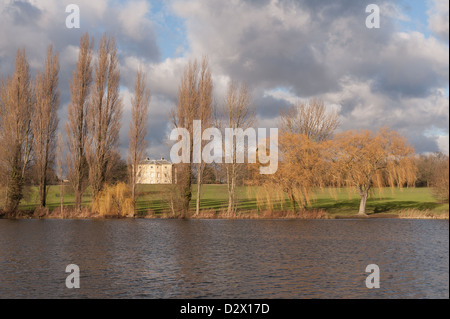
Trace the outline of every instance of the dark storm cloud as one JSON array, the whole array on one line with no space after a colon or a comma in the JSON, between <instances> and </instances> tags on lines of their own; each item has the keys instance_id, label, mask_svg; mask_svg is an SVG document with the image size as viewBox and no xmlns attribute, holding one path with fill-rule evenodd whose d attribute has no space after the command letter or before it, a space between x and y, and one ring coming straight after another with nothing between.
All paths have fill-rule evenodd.
<instances>
[{"instance_id":1,"label":"dark storm cloud","mask_svg":"<svg viewBox=\"0 0 450 319\"><path fill-rule=\"evenodd\" d=\"M437 142L435 138L428 136L427 137L424 133L426 132L416 132L411 131L404 133L407 138L409 143L414 146L416 153L425 153L430 152L430 153L439 151L439 147Z\"/></svg>"},{"instance_id":2,"label":"dark storm cloud","mask_svg":"<svg viewBox=\"0 0 450 319\"><path fill-rule=\"evenodd\" d=\"M281 111L288 108L292 104L284 100L280 100L275 98L271 96L259 96L254 99L253 103L256 109L258 115L263 119L272 119L278 117Z\"/></svg>"}]
</instances>

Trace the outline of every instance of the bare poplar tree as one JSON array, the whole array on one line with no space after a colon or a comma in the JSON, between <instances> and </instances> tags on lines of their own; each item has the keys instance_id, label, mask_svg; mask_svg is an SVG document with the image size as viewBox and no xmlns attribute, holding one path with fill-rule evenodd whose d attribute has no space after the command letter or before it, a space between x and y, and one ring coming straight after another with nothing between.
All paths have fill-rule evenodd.
<instances>
[{"instance_id":1,"label":"bare poplar tree","mask_svg":"<svg viewBox=\"0 0 450 319\"><path fill-rule=\"evenodd\" d=\"M148 111L150 100L150 90L146 88L146 83L145 74L140 67L137 73L135 84L135 94L131 101L132 107L131 114L132 112L132 120L130 124L129 134L128 162L130 169L130 177L129 181L131 186L133 203L136 204L136 182L138 165L144 158L144 154L146 147L146 143L145 138L148 130L147 123Z\"/></svg>"},{"instance_id":2,"label":"bare poplar tree","mask_svg":"<svg viewBox=\"0 0 450 319\"><path fill-rule=\"evenodd\" d=\"M211 72L208 65L208 60L205 56L202 61L201 66L198 87L198 108L197 110L196 119L201 121L201 130L195 133L199 135L194 137L202 141L200 142L200 151L201 153L206 142L201 140L202 136L205 129L209 128L213 121L213 114L212 110L213 96L212 98L213 86ZM197 187L196 210L196 214L198 215L200 211L201 193L201 188L203 180L203 174L206 164L202 157L199 163L196 164L197 176Z\"/></svg>"},{"instance_id":3,"label":"bare poplar tree","mask_svg":"<svg viewBox=\"0 0 450 319\"><path fill-rule=\"evenodd\" d=\"M69 148L68 164L69 172L69 178L73 186L75 193L75 209L78 213L81 209L81 203L82 195L86 187L86 164L87 116L89 92L92 80L92 64L91 66L93 52L92 49L93 45L87 33L81 37L77 64L70 84L71 100L68 109L68 122L66 126Z\"/></svg>"},{"instance_id":4,"label":"bare poplar tree","mask_svg":"<svg viewBox=\"0 0 450 319\"><path fill-rule=\"evenodd\" d=\"M97 60L95 66L95 75L89 103L87 124L88 136L87 158L89 166L89 177L92 190L93 199L95 200L102 189L105 182L111 158L111 154L117 147L122 111L122 105L119 93L119 88L120 72L118 66L118 62L117 51L114 38L108 37L105 34L102 38L99 45Z\"/></svg>"},{"instance_id":5,"label":"bare poplar tree","mask_svg":"<svg viewBox=\"0 0 450 319\"><path fill-rule=\"evenodd\" d=\"M35 81L36 106L34 110L33 117L32 126L34 138L34 156L35 166L37 170L37 178L39 182L39 199L41 208L46 206L48 175L48 169L54 162L56 142L56 132L58 125L58 119L57 112L59 105L58 75L59 71L58 54L53 53L53 47L50 45L47 51L47 56L45 64L45 69L43 73L38 72Z\"/></svg>"},{"instance_id":6,"label":"bare poplar tree","mask_svg":"<svg viewBox=\"0 0 450 319\"><path fill-rule=\"evenodd\" d=\"M251 104L251 95L245 83L240 85L234 82L230 82L225 100L221 111L218 112L219 119L218 124L222 129L226 128L241 129L244 131L254 125L256 120L256 116L255 111ZM228 201L227 214L234 214L236 210L236 188L238 179L240 178L245 171L245 163L237 163L237 152L239 148L244 149L246 145L240 145L240 142L236 139L236 135L233 135L232 148L232 159L231 163L225 163L226 178L228 195Z\"/></svg>"},{"instance_id":7,"label":"bare poplar tree","mask_svg":"<svg viewBox=\"0 0 450 319\"><path fill-rule=\"evenodd\" d=\"M177 165L177 183L182 186L183 202L183 215L189 211L189 204L192 197L192 178L193 168L197 169L197 192L196 211L198 214L200 207L201 187L202 173L206 164L202 160L194 166L193 163L193 143L194 139L199 139L204 130L212 123L212 92L213 88L212 79L207 57L203 57L200 66L196 60L189 62L184 71L181 82L178 89L178 99L176 108L171 113L173 127L186 129L189 133L190 139L190 146L189 163L184 163ZM194 132L194 120L201 120L201 130ZM200 150L201 152L204 143L200 143Z\"/></svg>"},{"instance_id":8,"label":"bare poplar tree","mask_svg":"<svg viewBox=\"0 0 450 319\"><path fill-rule=\"evenodd\" d=\"M189 163L181 163L176 166L177 176L176 175L177 182L181 189L180 191L182 198L182 212L185 217L189 210L189 206L192 196L192 192L191 188L192 182L192 176L193 126L193 122L195 118L198 101L198 92L197 88L198 76L198 65L196 61L190 61L185 68L181 81L178 88L178 98L176 107L171 113L172 123L175 128L184 128L189 132L190 138L189 151L190 149L189 159Z\"/></svg>"},{"instance_id":9,"label":"bare poplar tree","mask_svg":"<svg viewBox=\"0 0 450 319\"><path fill-rule=\"evenodd\" d=\"M6 79L0 86L0 150L2 165L6 170L8 180L5 210L9 213L15 213L23 196L23 186L24 176L32 155L32 141L33 137L31 124L34 104L34 96L31 77L29 71L29 66L26 58L25 49L19 49L16 56L15 69L14 74Z\"/></svg>"}]
</instances>

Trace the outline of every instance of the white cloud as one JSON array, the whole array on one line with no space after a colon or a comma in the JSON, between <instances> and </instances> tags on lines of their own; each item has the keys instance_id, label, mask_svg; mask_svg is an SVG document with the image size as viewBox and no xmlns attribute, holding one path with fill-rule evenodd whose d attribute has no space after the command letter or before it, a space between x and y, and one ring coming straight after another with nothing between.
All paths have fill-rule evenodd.
<instances>
[{"instance_id":1,"label":"white cloud","mask_svg":"<svg viewBox=\"0 0 450 319\"><path fill-rule=\"evenodd\" d=\"M439 150L443 153L447 155L449 155L449 136L447 135L443 136L439 136L437 137L437 141L439 148Z\"/></svg>"},{"instance_id":2,"label":"white cloud","mask_svg":"<svg viewBox=\"0 0 450 319\"><path fill-rule=\"evenodd\" d=\"M283 100L289 103L290 104L294 104L300 99L296 95L288 91L277 88L278 89L268 90L264 91L264 95L262 96L266 97L269 96L279 100Z\"/></svg>"},{"instance_id":3,"label":"white cloud","mask_svg":"<svg viewBox=\"0 0 450 319\"><path fill-rule=\"evenodd\" d=\"M151 22L146 19L146 15L150 12L150 5L147 1L143 0L138 1L131 1L126 3L124 7L119 10L118 15L118 20L121 24L127 36L131 37L136 40L145 41L145 29L146 29L152 26Z\"/></svg>"},{"instance_id":4,"label":"white cloud","mask_svg":"<svg viewBox=\"0 0 450 319\"><path fill-rule=\"evenodd\" d=\"M431 2L430 3L430 7L431 7L428 11L429 18L428 20L429 24L429 28L442 39L448 43L449 39L449 0L427 0Z\"/></svg>"}]
</instances>

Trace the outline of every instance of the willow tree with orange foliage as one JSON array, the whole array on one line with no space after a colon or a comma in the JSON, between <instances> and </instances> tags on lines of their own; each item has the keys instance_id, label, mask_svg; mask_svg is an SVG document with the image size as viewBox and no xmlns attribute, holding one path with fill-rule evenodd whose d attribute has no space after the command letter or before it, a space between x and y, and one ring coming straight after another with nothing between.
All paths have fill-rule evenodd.
<instances>
[{"instance_id":1,"label":"willow tree with orange foliage","mask_svg":"<svg viewBox=\"0 0 450 319\"><path fill-rule=\"evenodd\" d=\"M384 128L376 132L367 130L357 131L349 131L339 134L333 139L332 148L332 156L330 159L330 167L335 185L340 186L354 187L359 193L361 197L360 205L358 215L366 216L366 205L370 190L375 187L384 187L386 186L403 188L404 186L413 187L416 179L416 168L413 147L407 144L406 139L397 132Z\"/></svg>"},{"instance_id":2,"label":"willow tree with orange foliage","mask_svg":"<svg viewBox=\"0 0 450 319\"><path fill-rule=\"evenodd\" d=\"M311 202L311 196L314 188L325 186L328 179L328 164L326 160L331 138L339 124L338 114L327 109L323 101L316 99L311 99L306 102L299 101L287 110L282 112L280 118L279 157L279 167L275 174L262 177L263 188L272 190L266 197L276 193L282 204L285 193L288 197L291 207L294 212L305 209Z\"/></svg>"},{"instance_id":3,"label":"willow tree with orange foliage","mask_svg":"<svg viewBox=\"0 0 450 319\"><path fill-rule=\"evenodd\" d=\"M284 193L288 197L291 208L294 213L307 207L311 202L311 197L313 190L317 187L322 187L326 185L328 165L326 161L326 154L328 150L330 142L326 141L316 142L311 140L308 136L301 134L284 133L279 138L279 158L280 160L277 172L272 175L268 175L264 177L263 187L272 191L267 192L267 196L275 195L283 202Z\"/></svg>"}]
</instances>

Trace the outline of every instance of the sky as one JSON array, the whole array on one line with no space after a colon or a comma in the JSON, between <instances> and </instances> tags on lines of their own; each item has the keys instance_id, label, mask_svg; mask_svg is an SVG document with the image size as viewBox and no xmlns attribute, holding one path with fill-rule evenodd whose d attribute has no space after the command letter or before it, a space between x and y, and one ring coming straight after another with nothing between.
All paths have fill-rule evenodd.
<instances>
[{"instance_id":1,"label":"sky","mask_svg":"<svg viewBox=\"0 0 450 319\"><path fill-rule=\"evenodd\" d=\"M152 158L167 157L170 151L167 141L170 132L169 113L176 103L178 85L184 68L190 60L208 56L213 76L215 101L219 105L223 102L228 83L232 80L246 83L251 90L258 119L257 127L277 127L280 110L298 101L314 98L321 98L329 109L338 111L341 123L338 132L353 129L377 129L386 125L402 133L420 154L439 151L449 154L449 4L447 0L230 0L168 0L164 1L134 0L130 1L110 0L0 0L0 77L5 77L12 73L17 49L24 47L33 73L43 68L47 46L52 43L60 57L60 76L61 106L59 111L60 130L64 131L70 97L69 84L77 59L80 36L87 31L98 42L104 32L116 37L121 73L121 94L124 107L119 145L120 151L124 158L127 151L131 101L136 72L140 64L147 75L147 82L152 94L148 121L147 156ZM66 5L77 4L80 10L80 29L66 28ZM373 3L380 7L380 28L367 28L365 22L367 17L366 6Z\"/></svg>"}]
</instances>

